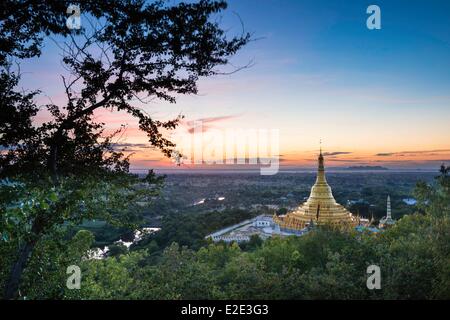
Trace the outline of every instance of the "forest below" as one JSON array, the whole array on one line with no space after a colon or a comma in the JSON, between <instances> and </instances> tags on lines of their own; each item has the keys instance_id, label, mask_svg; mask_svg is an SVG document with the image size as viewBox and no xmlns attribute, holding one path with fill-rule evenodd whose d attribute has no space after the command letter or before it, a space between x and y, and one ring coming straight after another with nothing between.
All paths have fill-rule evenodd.
<instances>
[{"instance_id":1,"label":"forest below","mask_svg":"<svg viewBox=\"0 0 450 320\"><path fill-rule=\"evenodd\" d=\"M450 200L448 168L443 167L440 174L432 184L418 183L414 193L419 202L417 213L403 217L394 226L379 234L337 230L322 226L301 237L273 238L263 242L256 237L244 245L206 242L202 240L204 232L219 227L218 221L225 217L225 213L199 215L197 219L185 216L166 222L165 231L150 236L129 250L119 251L102 260L86 259L86 253L94 242L93 233L81 229L72 238L67 238L67 229L63 228L41 240L26 270L21 288L22 298L31 299L448 299L450 295L450 223L449 206ZM16 251L15 242L1 243L0 283L4 278ZM81 290L69 290L66 286L66 265L80 265L82 272ZM366 286L367 275L366 270L372 263L381 267L381 290L368 290ZM228 220L221 220L227 225L250 216L244 212L234 212Z\"/></svg>"}]
</instances>

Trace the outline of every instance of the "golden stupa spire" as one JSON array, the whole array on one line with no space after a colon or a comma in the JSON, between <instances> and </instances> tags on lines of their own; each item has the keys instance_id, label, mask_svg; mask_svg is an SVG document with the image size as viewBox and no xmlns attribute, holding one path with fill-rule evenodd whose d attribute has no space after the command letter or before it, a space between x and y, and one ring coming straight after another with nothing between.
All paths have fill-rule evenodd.
<instances>
[{"instance_id":1,"label":"golden stupa spire","mask_svg":"<svg viewBox=\"0 0 450 320\"><path fill-rule=\"evenodd\" d=\"M306 203L310 204L316 208L320 205L321 207L325 206L333 205L336 203L334 198L330 187L328 184L325 176L324 159L321 146L320 147L320 152L318 158L318 168L317 173L316 180L314 184L311 189L310 195Z\"/></svg>"},{"instance_id":2,"label":"golden stupa spire","mask_svg":"<svg viewBox=\"0 0 450 320\"><path fill-rule=\"evenodd\" d=\"M317 176L316 183L324 183L326 184L325 174L324 163L324 159L322 153L322 141L320 138L320 151L318 159L318 171Z\"/></svg>"},{"instance_id":3,"label":"golden stupa spire","mask_svg":"<svg viewBox=\"0 0 450 320\"><path fill-rule=\"evenodd\" d=\"M337 203L334 198L330 187L327 182L325 177L324 160L322 152L322 144L320 139L320 150L318 158L318 168L316 181L311 189L310 195L306 202L302 204L295 210L283 216L274 216L274 222L280 225L281 230L299 230L310 224L312 220L320 224L321 223L329 223L335 226L353 226L357 224L358 220L357 218L352 216L350 212L341 205Z\"/></svg>"},{"instance_id":4,"label":"golden stupa spire","mask_svg":"<svg viewBox=\"0 0 450 320\"><path fill-rule=\"evenodd\" d=\"M320 150L320 155L322 155L322 139L319 140Z\"/></svg>"}]
</instances>

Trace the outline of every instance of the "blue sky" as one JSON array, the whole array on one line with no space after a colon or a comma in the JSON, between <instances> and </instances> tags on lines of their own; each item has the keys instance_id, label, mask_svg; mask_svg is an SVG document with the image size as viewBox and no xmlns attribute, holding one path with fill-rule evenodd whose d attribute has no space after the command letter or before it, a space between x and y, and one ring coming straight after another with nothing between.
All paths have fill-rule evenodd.
<instances>
[{"instance_id":1,"label":"blue sky","mask_svg":"<svg viewBox=\"0 0 450 320\"><path fill-rule=\"evenodd\" d=\"M180 97L175 106L160 102L150 106L153 115L165 119L184 113L188 120L217 118L213 125L217 128L252 128L280 129L280 151L289 156L293 164L303 164L310 160L305 154L316 152L319 139L324 140L324 148L331 152L346 152L334 160L353 164L358 158L362 164L380 163L387 166L436 167L438 162L450 159L450 125L450 1L416 1L392 0L388 1L336 0L321 1L315 0L229 0L229 8L222 16L222 23L231 35L242 32L239 18L244 22L245 30L251 32L256 40L244 48L232 61L234 65L243 65L250 61L255 62L252 67L231 75L202 79L199 84L200 92L198 96ZM59 65L59 52L52 43L48 43L39 62L29 61L21 67L26 73L23 83L32 88L37 86L56 101L61 97L60 73L65 72ZM377 4L381 10L381 30L370 30L366 28L367 6ZM145 135L130 129L129 142L142 143L146 141ZM138 160L162 160L162 155L143 153L137 156ZM392 157L379 159L377 153L391 153ZM131 129L137 125L130 120Z\"/></svg>"}]
</instances>

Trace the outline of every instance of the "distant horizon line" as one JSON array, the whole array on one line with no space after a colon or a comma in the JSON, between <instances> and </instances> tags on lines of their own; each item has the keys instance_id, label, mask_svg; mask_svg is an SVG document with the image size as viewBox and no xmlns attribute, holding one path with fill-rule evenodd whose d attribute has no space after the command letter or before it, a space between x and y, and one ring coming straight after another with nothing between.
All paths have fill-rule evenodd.
<instances>
[{"instance_id":1,"label":"distant horizon line","mask_svg":"<svg viewBox=\"0 0 450 320\"><path fill-rule=\"evenodd\" d=\"M157 173L259 173L261 168L187 168L153 167L155 168L130 168L130 172L135 173L142 173L151 170ZM407 172L415 173L419 172L428 173L438 173L440 168L389 168L385 167L385 169L352 169L348 167L333 167L326 169L327 172L340 173L391 173L400 172L409 173ZM281 166L277 173L315 173L318 169L315 167L287 167L281 168Z\"/></svg>"}]
</instances>

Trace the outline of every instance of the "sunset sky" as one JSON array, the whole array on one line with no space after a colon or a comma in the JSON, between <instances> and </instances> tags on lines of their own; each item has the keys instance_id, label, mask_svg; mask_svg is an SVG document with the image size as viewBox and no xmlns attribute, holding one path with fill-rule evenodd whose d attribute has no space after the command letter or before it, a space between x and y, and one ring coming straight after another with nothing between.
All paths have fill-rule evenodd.
<instances>
[{"instance_id":1,"label":"sunset sky","mask_svg":"<svg viewBox=\"0 0 450 320\"><path fill-rule=\"evenodd\" d=\"M181 114L185 115L185 120L176 132L177 136L190 136L195 120L203 120L203 131L234 129L279 129L279 153L282 166L297 167L310 167L315 165L320 139L326 156L327 166L380 165L392 168L437 168L443 162L450 163L450 1L433 1L417 3L413 1L367 1L229 0L229 9L223 14L222 23L231 35L241 33L241 18L246 31L252 32L254 40L232 59L233 66L253 65L236 73L201 80L199 84L200 93L196 96L179 97L176 105L156 101L144 108L157 119L169 119ZM66 73L60 62L60 50L49 40L41 58L22 62L23 88L43 90L39 103L65 103L60 75ZM126 114L101 111L96 114L97 119L108 123L108 129L112 130L124 123L128 125L126 133L116 144L133 152L132 165L134 169L176 167L171 161L149 147L145 134L139 132L136 122ZM372 3L381 7L381 30L368 30L366 26L366 9ZM36 121L45 121L47 114L41 113ZM232 65L223 67L224 72L233 70Z\"/></svg>"}]
</instances>

